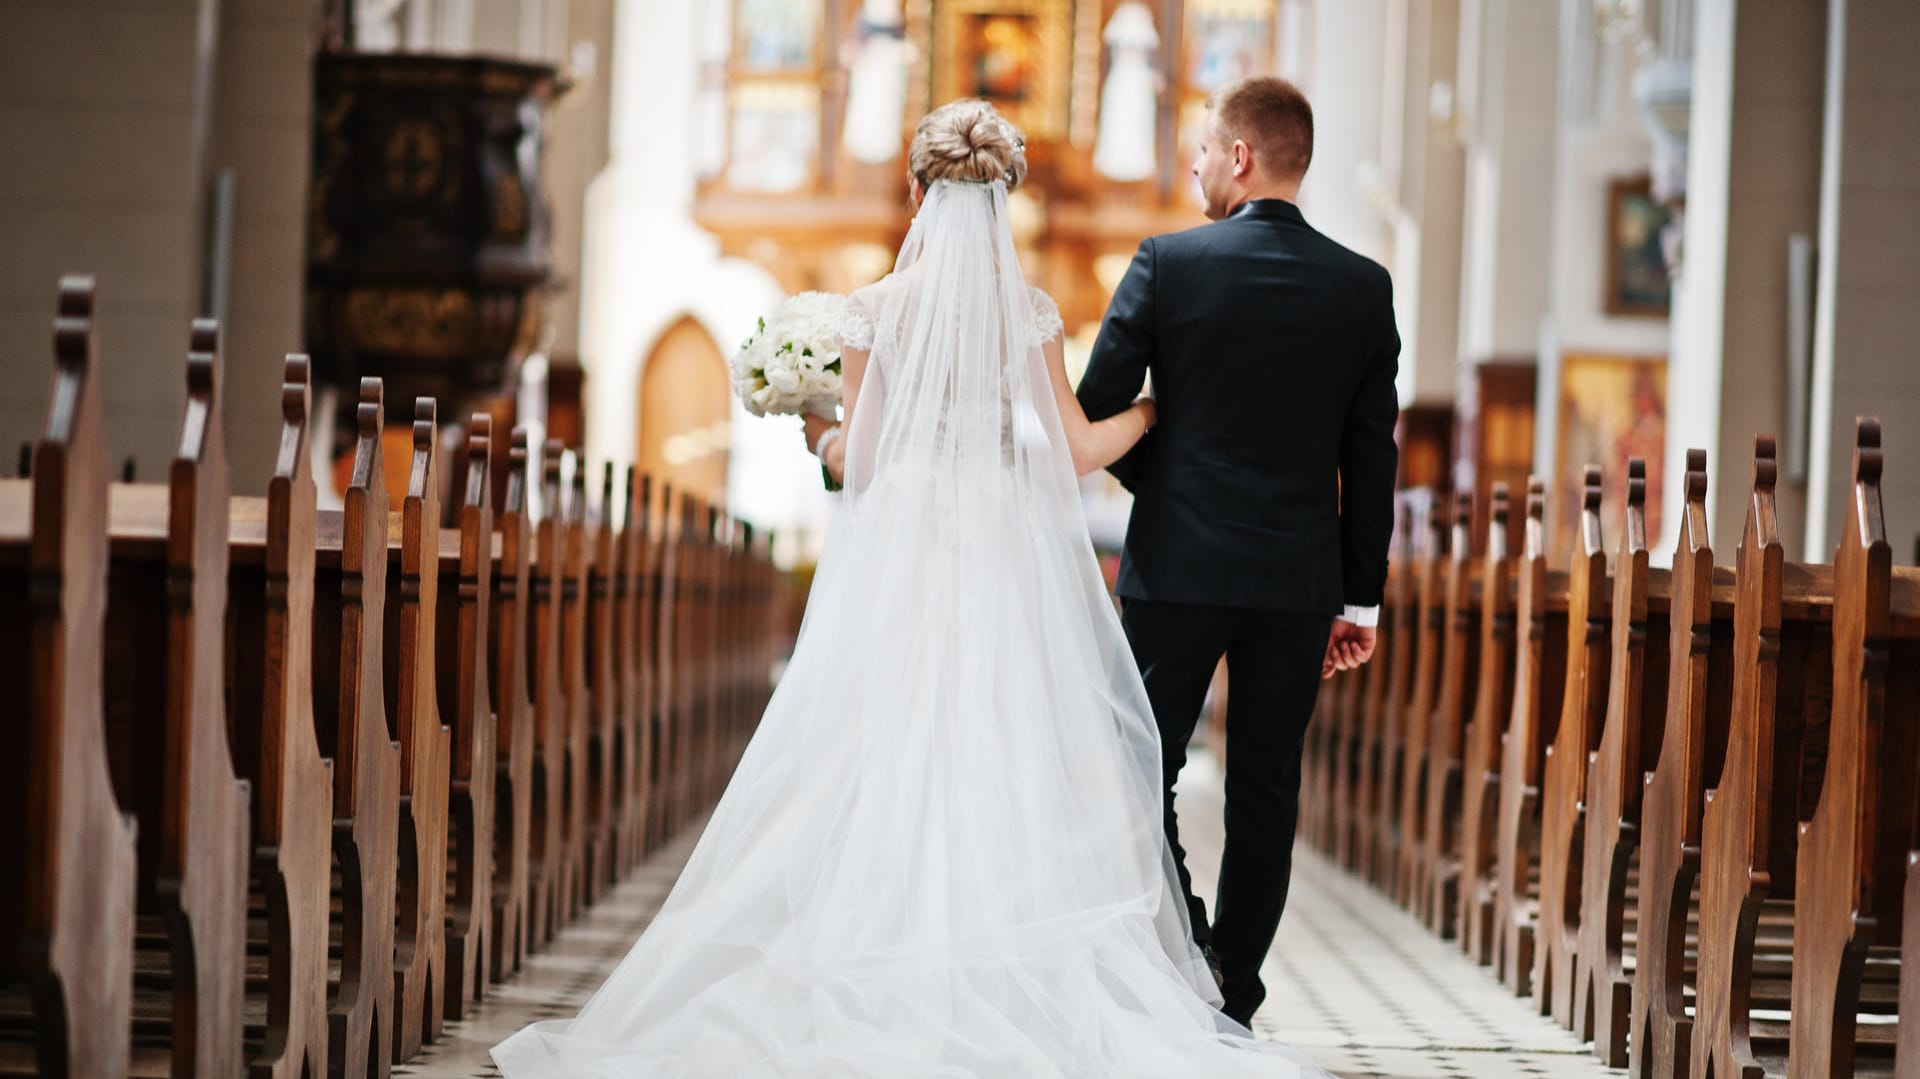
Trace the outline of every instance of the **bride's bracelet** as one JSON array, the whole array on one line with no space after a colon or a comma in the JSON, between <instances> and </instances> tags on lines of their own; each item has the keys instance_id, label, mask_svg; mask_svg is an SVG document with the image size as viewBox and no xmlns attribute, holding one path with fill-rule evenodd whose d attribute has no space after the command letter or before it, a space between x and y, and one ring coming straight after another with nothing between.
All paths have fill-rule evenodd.
<instances>
[{"instance_id":1,"label":"bride's bracelet","mask_svg":"<svg viewBox=\"0 0 1920 1079\"><path fill-rule=\"evenodd\" d=\"M843 430L840 425L835 425L824 431L816 443L815 450L816 457L824 462L830 445L842 436Z\"/></svg>"}]
</instances>

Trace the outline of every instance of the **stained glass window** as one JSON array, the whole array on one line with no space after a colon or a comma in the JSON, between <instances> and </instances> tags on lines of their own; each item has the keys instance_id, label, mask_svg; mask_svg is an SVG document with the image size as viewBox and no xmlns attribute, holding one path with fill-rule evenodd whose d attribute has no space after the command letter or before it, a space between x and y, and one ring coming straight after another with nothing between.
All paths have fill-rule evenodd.
<instances>
[{"instance_id":1,"label":"stained glass window","mask_svg":"<svg viewBox=\"0 0 1920 1079\"><path fill-rule=\"evenodd\" d=\"M817 64L823 17L822 0L738 0L735 19L735 62L742 73L790 72L811 71Z\"/></svg>"}]
</instances>

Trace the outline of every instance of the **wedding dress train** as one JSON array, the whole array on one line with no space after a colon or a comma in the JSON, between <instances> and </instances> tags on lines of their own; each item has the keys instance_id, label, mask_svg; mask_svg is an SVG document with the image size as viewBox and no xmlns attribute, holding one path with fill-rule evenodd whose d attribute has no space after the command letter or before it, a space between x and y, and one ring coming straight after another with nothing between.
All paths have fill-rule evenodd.
<instances>
[{"instance_id":1,"label":"wedding dress train","mask_svg":"<svg viewBox=\"0 0 1920 1079\"><path fill-rule=\"evenodd\" d=\"M792 660L694 854L653 924L574 1020L528 1026L493 1050L506 1077L795 1077L885 1079L912 1077L1273 1077L1320 1074L1310 1063L1217 1014L1217 991L1192 941L1161 827L1159 746L1146 696L1095 563L1038 343L1060 329L1050 301L1025 287L1006 228L1005 186L937 182L929 192L891 277L855 295L844 339L872 355L848 433L848 495L825 548Z\"/></svg>"}]
</instances>

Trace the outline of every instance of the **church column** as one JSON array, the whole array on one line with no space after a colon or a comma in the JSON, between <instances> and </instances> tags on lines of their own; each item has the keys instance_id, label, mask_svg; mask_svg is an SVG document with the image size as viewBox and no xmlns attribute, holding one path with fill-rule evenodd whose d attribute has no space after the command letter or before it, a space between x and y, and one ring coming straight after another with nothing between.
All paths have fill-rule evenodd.
<instances>
[{"instance_id":1,"label":"church column","mask_svg":"<svg viewBox=\"0 0 1920 1079\"><path fill-rule=\"evenodd\" d=\"M1389 7L1388 77L1383 178L1388 192L1397 201L1390 266L1395 280L1395 304L1402 343L1400 390L1404 402L1442 405L1452 400L1459 341L1460 281L1465 153L1453 130L1460 8L1457 0L1393 0Z\"/></svg>"},{"instance_id":2,"label":"church column","mask_svg":"<svg viewBox=\"0 0 1920 1079\"><path fill-rule=\"evenodd\" d=\"M0 66L0 126L6 133L0 175L0 354L0 447L10 475L18 446L41 433L51 359L49 332L62 272L96 274L104 417L110 454L136 457L142 478L160 478L176 443L186 388L182 371L192 318L201 312L208 145L221 8L214 0L158 0L105 14L96 7L57 0L20 0L6 4L7 63Z\"/></svg>"},{"instance_id":3,"label":"church column","mask_svg":"<svg viewBox=\"0 0 1920 1079\"><path fill-rule=\"evenodd\" d=\"M226 3L221 10L208 171L213 178L225 173L231 180L231 202L213 201L215 218L226 217L224 246L216 229L216 254L228 267L220 293L208 299L224 320L222 345L227 359L226 399L250 405L228 409L227 435L235 490L263 490L271 470L280 421L276 409L253 407L250 403L277 400L282 373L277 357L302 348L313 111L313 58L319 42L321 0L258 0L248 3Z\"/></svg>"},{"instance_id":4,"label":"church column","mask_svg":"<svg viewBox=\"0 0 1920 1079\"><path fill-rule=\"evenodd\" d=\"M1548 276L1541 269L1551 261L1552 187L1558 117L1555 102L1558 20L1554 6L1522 0L1468 0L1462 35L1461 128L1466 138L1465 209L1459 354L1464 362L1535 357L1541 320L1549 306Z\"/></svg>"},{"instance_id":5,"label":"church column","mask_svg":"<svg viewBox=\"0 0 1920 1079\"><path fill-rule=\"evenodd\" d=\"M1280 9L1282 75L1294 79L1315 107L1315 155L1302 188L1301 206L1310 223L1333 239L1385 265L1391 260L1392 244L1379 190L1385 30L1387 23L1387 0L1287 0Z\"/></svg>"},{"instance_id":6,"label":"church column","mask_svg":"<svg viewBox=\"0 0 1920 1079\"><path fill-rule=\"evenodd\" d=\"M1920 369L1914 347L1920 333L1920 191L1920 66L1915 65L1909 48L1920 36L1920 9L1909 0L1829 0L1824 151L1821 158L1819 243L1806 548L1815 557L1830 558L1850 492L1848 480L1856 415L1878 415L1883 422L1884 492L1889 538L1898 560L1908 556L1920 525Z\"/></svg>"},{"instance_id":7,"label":"church column","mask_svg":"<svg viewBox=\"0 0 1920 1079\"><path fill-rule=\"evenodd\" d=\"M580 337L582 288L585 277L584 249L588 242L585 218L589 187L609 163L612 97L607 58L614 48L615 0L576 0L553 11L558 11L565 23L552 35L558 62L574 83L552 108L545 148L545 164L552 225L551 253L556 276L568 286L557 293L547 313L552 322L547 350L557 363L584 362ZM590 379L585 392L595 394L599 387Z\"/></svg>"},{"instance_id":8,"label":"church column","mask_svg":"<svg viewBox=\"0 0 1920 1079\"><path fill-rule=\"evenodd\" d=\"M1521 491L1534 466L1532 422L1541 324L1550 307L1549 275L1543 271L1552 261L1553 175L1557 143L1558 8L1531 0L1465 0L1461 16L1459 110L1455 126L1465 140L1465 181L1454 474L1455 485L1476 491L1474 536L1481 536L1490 511L1486 494L1494 481Z\"/></svg>"},{"instance_id":9,"label":"church column","mask_svg":"<svg viewBox=\"0 0 1920 1079\"><path fill-rule=\"evenodd\" d=\"M1685 187L1685 234L1670 365L1666 464L1668 477L1678 477L1689 446L1710 450L1712 533L1728 541L1717 546L1729 552L1746 513L1745 477L1756 432L1780 434L1783 460L1792 461L1796 449L1788 444L1789 238L1812 235L1817 223L1825 19L1822 7L1793 0L1699 0ZM1778 503L1790 548L1805 508L1803 484L1783 474ZM1674 534L1683 490L1671 482L1665 492L1667 533Z\"/></svg>"}]
</instances>

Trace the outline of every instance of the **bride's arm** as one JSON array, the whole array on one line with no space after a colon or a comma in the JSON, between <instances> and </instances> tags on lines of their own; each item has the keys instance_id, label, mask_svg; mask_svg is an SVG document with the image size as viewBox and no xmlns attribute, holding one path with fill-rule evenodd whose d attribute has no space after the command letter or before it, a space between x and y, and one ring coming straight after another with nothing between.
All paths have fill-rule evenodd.
<instances>
[{"instance_id":1,"label":"bride's arm","mask_svg":"<svg viewBox=\"0 0 1920 1079\"><path fill-rule=\"evenodd\" d=\"M1058 335L1044 342L1043 350L1054 395L1076 474L1085 475L1104 468L1121 457L1139 441L1155 421L1154 405L1150 399L1141 399L1116 415L1097 422L1089 421L1067 377L1062 342Z\"/></svg>"},{"instance_id":2,"label":"bride's arm","mask_svg":"<svg viewBox=\"0 0 1920 1079\"><path fill-rule=\"evenodd\" d=\"M847 433L852 430L856 405L867 368L870 354L867 350L856 349L843 345L841 350L842 402L841 436L832 441L822 462L837 482L845 483ZM809 417L807 423L807 436L810 449L816 448L820 435L813 430L814 418ZM821 434L828 426L822 423Z\"/></svg>"}]
</instances>

